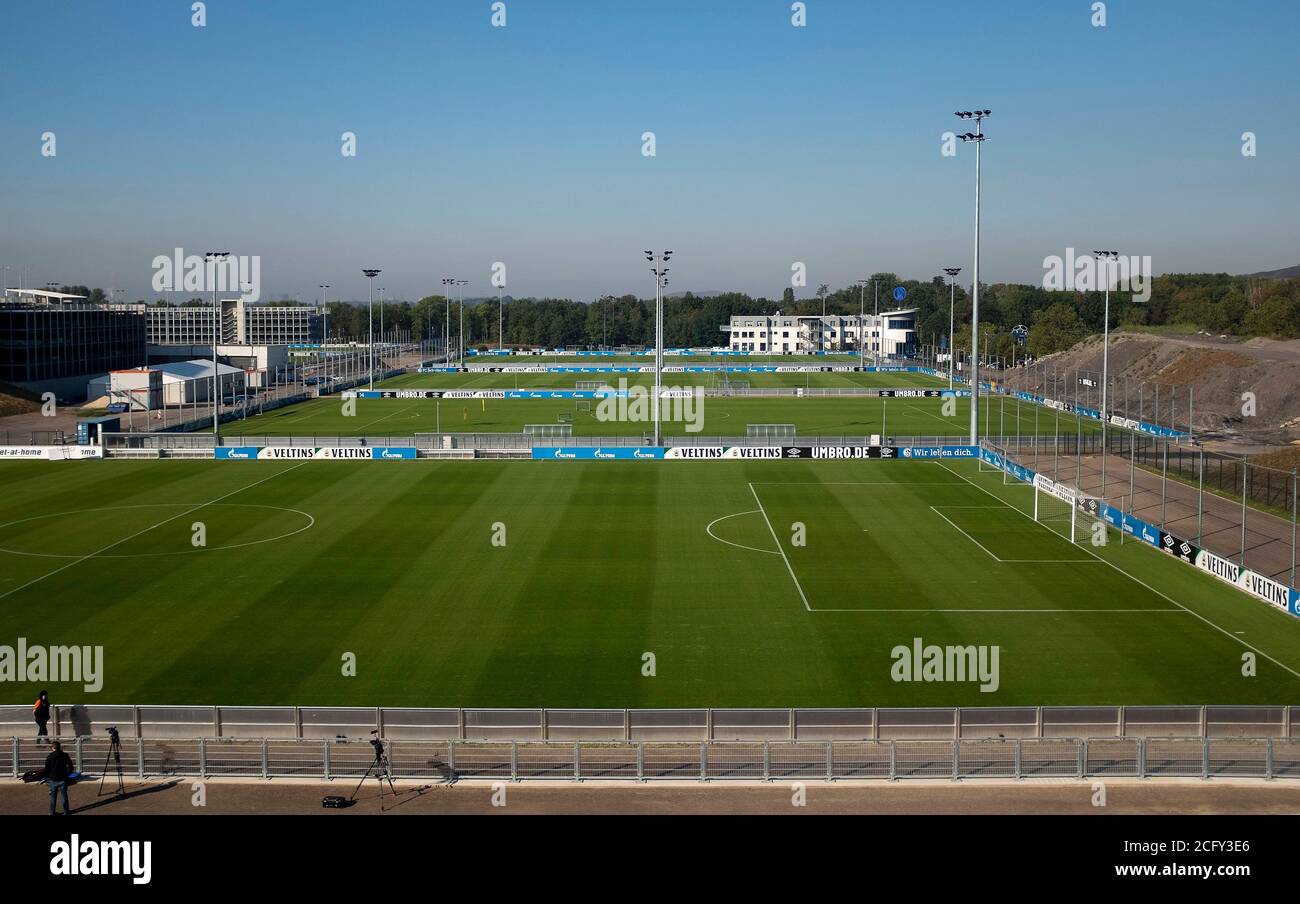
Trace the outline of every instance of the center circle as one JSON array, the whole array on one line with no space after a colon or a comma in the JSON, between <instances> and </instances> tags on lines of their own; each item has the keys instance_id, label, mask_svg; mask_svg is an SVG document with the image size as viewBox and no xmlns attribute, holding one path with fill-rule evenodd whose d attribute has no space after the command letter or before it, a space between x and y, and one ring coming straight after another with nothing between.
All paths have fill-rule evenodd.
<instances>
[{"instance_id":1,"label":"center circle","mask_svg":"<svg viewBox=\"0 0 1300 904\"><path fill-rule=\"evenodd\" d=\"M278 506L235 503L153 503L137 505L102 507L37 515L0 524L0 553L57 559L108 558L126 559L177 555L239 548L281 540L310 529L316 523L313 516L300 510ZM202 521L205 537L213 527L220 529L232 526L245 532L254 519L263 522L286 522L273 528L276 532L246 540L215 545L193 545L194 524ZM87 521L92 528L104 524L105 513L118 513L124 524L113 525L124 535L117 537L107 530L91 530L96 548L74 553L37 551L14 542L25 537L32 546L67 546L68 535L86 534ZM175 529L169 538L182 548L150 552L121 553L112 551L138 537L147 537L157 529L173 522L180 525L179 539ZM148 510L180 510L169 517L144 517ZM79 531L66 529L62 520L52 523L50 519L76 519L74 525ZM236 510L249 510L250 517L239 517ZM9 529L23 524L21 532L9 534ZM211 517L212 510L222 510L222 514L215 519ZM177 520L188 512L194 519Z\"/></svg>"}]
</instances>

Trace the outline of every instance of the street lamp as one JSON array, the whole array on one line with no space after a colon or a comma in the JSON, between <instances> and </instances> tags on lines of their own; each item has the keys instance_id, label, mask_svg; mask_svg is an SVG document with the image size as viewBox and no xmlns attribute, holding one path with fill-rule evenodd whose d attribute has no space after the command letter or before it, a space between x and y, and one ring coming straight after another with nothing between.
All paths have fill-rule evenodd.
<instances>
[{"instance_id":1,"label":"street lamp","mask_svg":"<svg viewBox=\"0 0 1300 904\"><path fill-rule=\"evenodd\" d=\"M215 268L209 266L213 308L213 337L212 356L213 378L212 402L214 446L219 444L219 417L218 413L219 397L218 356L217 348L221 338L220 329L220 311L216 296L216 287ZM205 263L209 265L227 260L230 252L222 252L209 251L204 254Z\"/></svg>"},{"instance_id":2,"label":"street lamp","mask_svg":"<svg viewBox=\"0 0 1300 904\"><path fill-rule=\"evenodd\" d=\"M982 130L982 119L992 114L986 109L973 111L962 111L955 113L961 120L975 120L975 131L958 136L965 142L974 142L976 147L975 217L974 264L972 299L972 333L971 416L970 445L978 444L979 423L978 416L979 377L978 342L980 239L980 201L981 145L987 139Z\"/></svg>"},{"instance_id":3,"label":"street lamp","mask_svg":"<svg viewBox=\"0 0 1300 904\"><path fill-rule=\"evenodd\" d=\"M668 285L667 275L670 268L661 265L668 263L673 251L657 252L645 251L646 260L652 263L651 271L655 278L655 327L656 337L655 360L655 381L653 410L654 432L654 444L657 448L660 443L660 405L663 344L663 318L662 289Z\"/></svg>"},{"instance_id":4,"label":"street lamp","mask_svg":"<svg viewBox=\"0 0 1300 904\"><path fill-rule=\"evenodd\" d=\"M374 289L373 281L382 271L378 269L363 269L363 275L367 277L369 281L368 332L369 372L369 387L372 391L374 387L374 352L373 311Z\"/></svg>"},{"instance_id":5,"label":"street lamp","mask_svg":"<svg viewBox=\"0 0 1300 904\"><path fill-rule=\"evenodd\" d=\"M953 344L955 324L954 314L955 310L955 280L962 268L943 268L943 272L950 278L950 327L948 335L949 373L949 390L953 390L954 374L954 357Z\"/></svg>"},{"instance_id":6,"label":"street lamp","mask_svg":"<svg viewBox=\"0 0 1300 904\"><path fill-rule=\"evenodd\" d=\"M1109 293L1114 274L1114 264L1119 255L1118 251L1094 250L1093 255L1106 261L1106 275L1103 340L1103 377L1100 409L1102 434L1101 477L1101 495L1104 502L1106 486L1106 458L1108 454L1107 435L1108 411L1108 342L1109 320Z\"/></svg>"}]
</instances>

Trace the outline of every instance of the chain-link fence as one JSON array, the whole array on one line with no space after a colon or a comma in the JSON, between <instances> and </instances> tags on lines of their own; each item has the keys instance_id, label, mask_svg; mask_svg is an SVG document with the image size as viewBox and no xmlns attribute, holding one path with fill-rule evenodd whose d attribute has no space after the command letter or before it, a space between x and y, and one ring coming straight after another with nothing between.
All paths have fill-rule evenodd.
<instances>
[{"instance_id":1,"label":"chain-link fence","mask_svg":"<svg viewBox=\"0 0 1300 904\"><path fill-rule=\"evenodd\" d=\"M1101 435L1067 435L1059 442L1032 436L1003 436L1001 448L1008 458L1054 480L1069 484L1081 492L1239 566L1288 585L1296 586L1297 552L1297 510L1300 482L1296 472L1254 464L1245 458L1179 444L1168 439L1115 429L1107 432L1104 449Z\"/></svg>"}]
</instances>

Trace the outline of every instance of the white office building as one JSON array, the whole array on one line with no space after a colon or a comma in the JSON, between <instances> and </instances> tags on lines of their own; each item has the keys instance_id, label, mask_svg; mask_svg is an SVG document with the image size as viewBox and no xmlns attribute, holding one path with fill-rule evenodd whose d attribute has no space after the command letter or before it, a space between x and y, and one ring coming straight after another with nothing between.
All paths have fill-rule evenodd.
<instances>
[{"instance_id":1,"label":"white office building","mask_svg":"<svg viewBox=\"0 0 1300 904\"><path fill-rule=\"evenodd\" d=\"M240 299L220 300L220 345L265 346L306 344L320 341L322 313L320 308L308 306L251 304ZM146 306L148 344L152 346L191 346L212 345L215 328L212 306L169 306Z\"/></svg>"},{"instance_id":2,"label":"white office building","mask_svg":"<svg viewBox=\"0 0 1300 904\"><path fill-rule=\"evenodd\" d=\"M729 350L773 354L814 354L819 352L856 353L865 348L866 354L887 357L902 357L914 354L917 346L916 329L916 308L882 312L878 318L874 315L846 315L806 316L784 315L778 310L773 316L732 316L730 324L720 328L729 334Z\"/></svg>"}]
</instances>

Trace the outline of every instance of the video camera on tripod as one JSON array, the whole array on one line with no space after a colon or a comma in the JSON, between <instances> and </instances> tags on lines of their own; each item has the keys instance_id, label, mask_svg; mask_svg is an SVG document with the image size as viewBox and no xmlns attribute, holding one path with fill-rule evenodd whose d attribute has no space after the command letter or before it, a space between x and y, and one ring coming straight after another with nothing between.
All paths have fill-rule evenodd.
<instances>
[{"instance_id":1,"label":"video camera on tripod","mask_svg":"<svg viewBox=\"0 0 1300 904\"><path fill-rule=\"evenodd\" d=\"M105 763L99 788L96 796L102 796L104 783L107 776L110 760L115 764L117 783L115 795L120 796L125 795L124 781L121 760L121 741L119 731L116 726L110 726L105 729L109 737L109 749L106 755Z\"/></svg>"}]
</instances>

